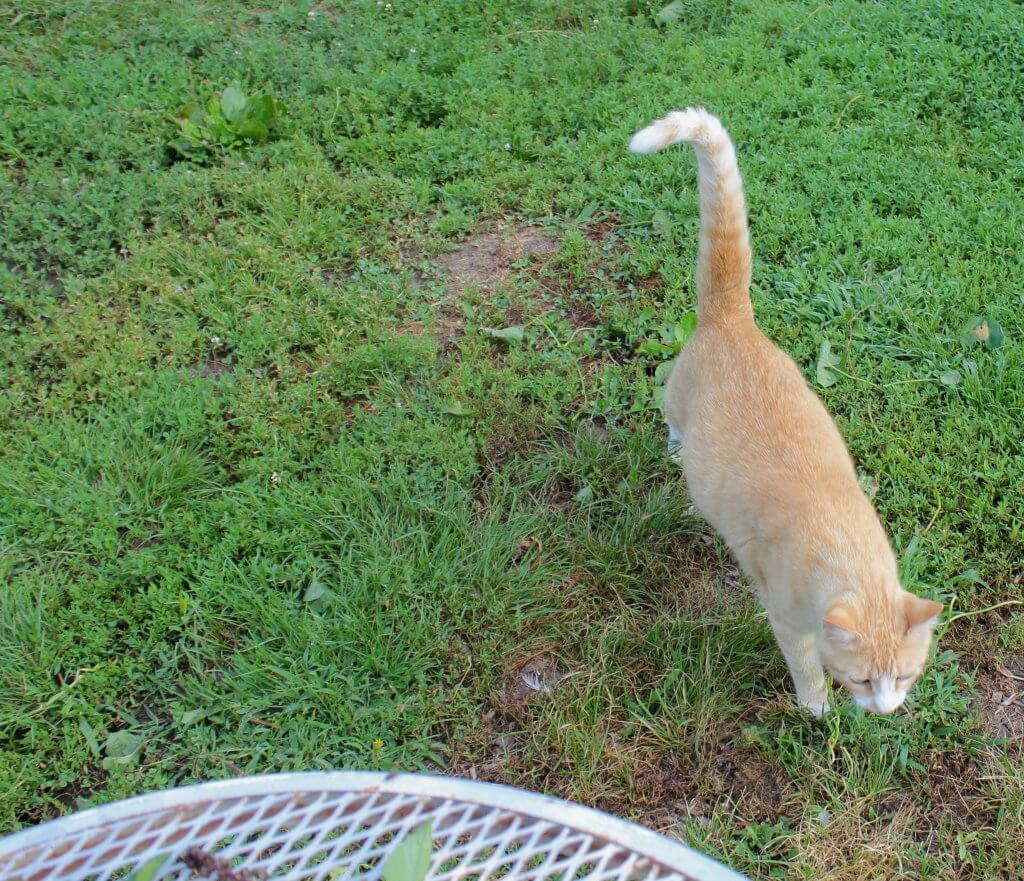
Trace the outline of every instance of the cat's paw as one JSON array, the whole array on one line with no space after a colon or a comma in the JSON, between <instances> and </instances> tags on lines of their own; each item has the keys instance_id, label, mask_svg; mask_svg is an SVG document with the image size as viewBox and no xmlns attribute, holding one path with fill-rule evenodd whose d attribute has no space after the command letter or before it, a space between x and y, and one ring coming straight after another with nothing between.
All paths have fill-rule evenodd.
<instances>
[{"instance_id":1,"label":"cat's paw","mask_svg":"<svg viewBox=\"0 0 1024 881\"><path fill-rule=\"evenodd\" d=\"M798 702L799 706L806 710L816 719L822 718L830 709L830 705L826 697L822 699L814 699L808 700L800 699Z\"/></svg>"}]
</instances>

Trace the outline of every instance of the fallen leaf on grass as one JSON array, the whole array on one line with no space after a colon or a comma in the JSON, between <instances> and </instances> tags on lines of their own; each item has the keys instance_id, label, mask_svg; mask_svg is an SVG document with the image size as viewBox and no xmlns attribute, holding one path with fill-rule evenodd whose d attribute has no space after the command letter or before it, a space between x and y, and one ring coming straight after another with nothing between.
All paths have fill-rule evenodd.
<instances>
[{"instance_id":1,"label":"fallen leaf on grass","mask_svg":"<svg viewBox=\"0 0 1024 881\"><path fill-rule=\"evenodd\" d=\"M830 343L826 338L821 344L816 366L816 380L823 387L830 387L836 383L837 377L834 371L841 363L840 357L832 352Z\"/></svg>"},{"instance_id":2,"label":"fallen leaf on grass","mask_svg":"<svg viewBox=\"0 0 1024 881\"><path fill-rule=\"evenodd\" d=\"M965 346L970 346L979 342L983 344L987 350L992 350L998 348L1005 342L1005 335L1003 329L995 319L990 316L978 316L969 321L964 327L961 333L961 343Z\"/></svg>"},{"instance_id":3,"label":"fallen leaf on grass","mask_svg":"<svg viewBox=\"0 0 1024 881\"><path fill-rule=\"evenodd\" d=\"M686 10L685 4L680 0L675 0L664 7L656 14L655 19L659 24L664 25L678 21L682 18Z\"/></svg>"},{"instance_id":4,"label":"fallen leaf on grass","mask_svg":"<svg viewBox=\"0 0 1024 881\"><path fill-rule=\"evenodd\" d=\"M518 343L522 342L525 336L525 328L521 325L515 325L504 328L482 328L483 332L494 338L499 339L507 343Z\"/></svg>"},{"instance_id":5,"label":"fallen leaf on grass","mask_svg":"<svg viewBox=\"0 0 1024 881\"><path fill-rule=\"evenodd\" d=\"M427 820L406 836L390 854L383 867L382 874L385 881L423 881L429 869L433 846L432 829L432 820Z\"/></svg>"},{"instance_id":6,"label":"fallen leaf on grass","mask_svg":"<svg viewBox=\"0 0 1024 881\"><path fill-rule=\"evenodd\" d=\"M470 416L474 415L473 411L461 402L455 400L447 403L440 409L443 414L461 417Z\"/></svg>"},{"instance_id":7,"label":"fallen leaf on grass","mask_svg":"<svg viewBox=\"0 0 1024 881\"><path fill-rule=\"evenodd\" d=\"M144 736L127 731L118 731L110 734L105 741L104 748L106 756L101 763L105 769L109 770L117 766L133 764L138 755L144 742Z\"/></svg>"}]
</instances>

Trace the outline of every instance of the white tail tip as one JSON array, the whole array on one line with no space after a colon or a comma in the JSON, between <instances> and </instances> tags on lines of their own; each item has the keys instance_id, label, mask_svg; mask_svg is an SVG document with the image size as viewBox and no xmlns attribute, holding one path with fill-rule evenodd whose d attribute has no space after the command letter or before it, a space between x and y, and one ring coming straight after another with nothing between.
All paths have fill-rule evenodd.
<instances>
[{"instance_id":1,"label":"white tail tip","mask_svg":"<svg viewBox=\"0 0 1024 881\"><path fill-rule=\"evenodd\" d=\"M637 132L632 138L629 145L629 150L636 154L647 154L655 152L669 145L664 134L658 124L653 124Z\"/></svg>"},{"instance_id":2,"label":"white tail tip","mask_svg":"<svg viewBox=\"0 0 1024 881\"><path fill-rule=\"evenodd\" d=\"M717 118L702 108L689 108L684 111L672 112L636 133L630 141L629 149L634 153L645 154L657 151L676 143L684 141L703 141L716 129L721 129L721 125Z\"/></svg>"}]
</instances>

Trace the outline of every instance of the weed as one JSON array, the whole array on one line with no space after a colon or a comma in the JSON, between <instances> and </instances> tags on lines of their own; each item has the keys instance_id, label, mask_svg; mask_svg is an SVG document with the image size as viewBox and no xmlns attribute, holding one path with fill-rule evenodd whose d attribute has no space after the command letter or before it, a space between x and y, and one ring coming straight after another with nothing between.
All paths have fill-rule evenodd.
<instances>
[{"instance_id":1,"label":"weed","mask_svg":"<svg viewBox=\"0 0 1024 881\"><path fill-rule=\"evenodd\" d=\"M204 106L194 102L184 105L172 120L178 129L178 136L169 142L168 147L178 157L195 161L207 161L218 151L233 150L247 143L264 141L271 137L278 129L283 109L281 103L269 92L256 97L246 96L239 83L234 83L209 99Z\"/></svg>"}]
</instances>

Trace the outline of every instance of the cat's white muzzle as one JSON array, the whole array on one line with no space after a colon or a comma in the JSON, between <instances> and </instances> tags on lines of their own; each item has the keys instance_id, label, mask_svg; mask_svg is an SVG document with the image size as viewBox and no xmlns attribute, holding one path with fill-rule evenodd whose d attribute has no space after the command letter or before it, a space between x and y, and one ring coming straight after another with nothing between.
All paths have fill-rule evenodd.
<instances>
[{"instance_id":1,"label":"cat's white muzzle","mask_svg":"<svg viewBox=\"0 0 1024 881\"><path fill-rule=\"evenodd\" d=\"M903 704L906 694L893 690L881 690L869 696L863 696L855 695L855 700L863 709L880 714L890 714Z\"/></svg>"}]
</instances>

